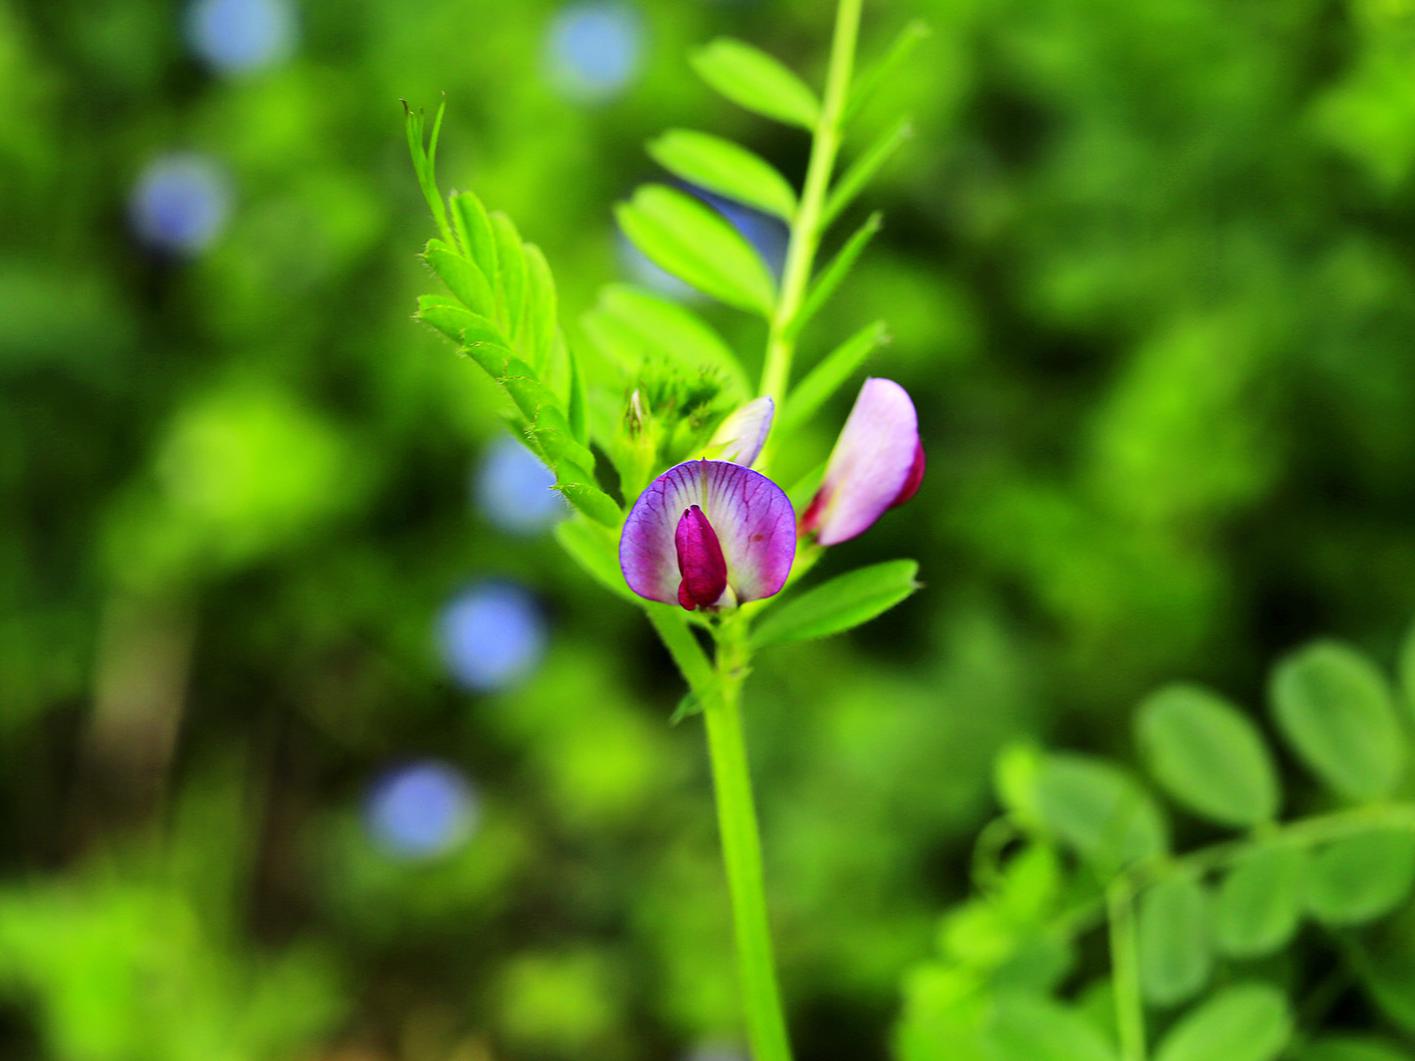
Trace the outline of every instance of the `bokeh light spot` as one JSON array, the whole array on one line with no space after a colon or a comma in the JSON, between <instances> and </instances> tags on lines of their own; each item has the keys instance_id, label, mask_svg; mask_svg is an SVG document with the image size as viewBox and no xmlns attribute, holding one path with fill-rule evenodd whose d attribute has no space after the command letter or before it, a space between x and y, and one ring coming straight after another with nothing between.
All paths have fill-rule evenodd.
<instances>
[{"instance_id":1,"label":"bokeh light spot","mask_svg":"<svg viewBox=\"0 0 1415 1061\"><path fill-rule=\"evenodd\" d=\"M444 854L463 844L474 831L479 815L478 801L472 788L459 772L445 763L429 760L409 764L387 772L373 784L367 797L366 810L367 827L375 843L386 852L399 858L424 859Z\"/></svg>"},{"instance_id":2,"label":"bokeh light spot","mask_svg":"<svg viewBox=\"0 0 1415 1061\"><path fill-rule=\"evenodd\" d=\"M504 688L524 678L535 669L545 651L546 627L541 610L532 596L518 586L500 582L487 582L471 588L458 596L447 606L440 620L440 642L445 663L456 681L469 690L487 692Z\"/></svg>"},{"instance_id":3,"label":"bokeh light spot","mask_svg":"<svg viewBox=\"0 0 1415 1061\"><path fill-rule=\"evenodd\" d=\"M545 529L567 514L567 506L562 496L554 490L555 476L538 458L513 438L504 436L490 445L484 453L477 469L474 486L476 504L484 516L499 529L512 534L529 535Z\"/></svg>"},{"instance_id":4,"label":"bokeh light spot","mask_svg":"<svg viewBox=\"0 0 1415 1061\"><path fill-rule=\"evenodd\" d=\"M604 100L620 93L630 84L639 71L644 32L641 16L628 4L591 0L565 6L552 22L548 36L547 60L552 81L569 97L588 102Z\"/></svg>"},{"instance_id":5,"label":"bokeh light spot","mask_svg":"<svg viewBox=\"0 0 1415 1061\"><path fill-rule=\"evenodd\" d=\"M134 231L143 242L157 250L180 255L194 255L205 249L223 230L230 212L231 196L229 182L224 169L209 157L193 153L174 153L157 157L141 173L130 200L130 218Z\"/></svg>"},{"instance_id":6,"label":"bokeh light spot","mask_svg":"<svg viewBox=\"0 0 1415 1061\"><path fill-rule=\"evenodd\" d=\"M293 50L295 34L294 14L286 0L195 0L187 10L186 35L190 47L207 65L222 73L241 73L270 65L287 57Z\"/></svg>"}]
</instances>

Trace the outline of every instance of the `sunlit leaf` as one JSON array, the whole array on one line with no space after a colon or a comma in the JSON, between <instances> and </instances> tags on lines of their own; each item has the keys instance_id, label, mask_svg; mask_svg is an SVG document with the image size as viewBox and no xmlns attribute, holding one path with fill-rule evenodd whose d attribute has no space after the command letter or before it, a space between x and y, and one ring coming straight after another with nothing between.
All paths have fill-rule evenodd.
<instances>
[{"instance_id":1,"label":"sunlit leaf","mask_svg":"<svg viewBox=\"0 0 1415 1061\"><path fill-rule=\"evenodd\" d=\"M796 193L788 181L770 164L751 151L727 139L697 131L677 129L668 131L649 143L648 150L652 157L669 172L701 188L755 208L789 222L796 211Z\"/></svg>"},{"instance_id":2,"label":"sunlit leaf","mask_svg":"<svg viewBox=\"0 0 1415 1061\"><path fill-rule=\"evenodd\" d=\"M860 76L851 91L845 112L845 119L847 123L898 70L913 53L917 46L931 35L930 27L922 21L917 19L908 23L900 32L882 58Z\"/></svg>"},{"instance_id":3,"label":"sunlit leaf","mask_svg":"<svg viewBox=\"0 0 1415 1061\"><path fill-rule=\"evenodd\" d=\"M594 581L620 598L637 604L640 600L628 588L618 562L617 538L607 527L581 518L562 519L554 528L554 536L564 550Z\"/></svg>"},{"instance_id":4,"label":"sunlit leaf","mask_svg":"<svg viewBox=\"0 0 1415 1061\"><path fill-rule=\"evenodd\" d=\"M690 60L695 70L710 86L726 98L744 108L785 123L813 129L819 119L820 105L814 93L801 79L778 60L753 46L731 38L718 38L697 51Z\"/></svg>"},{"instance_id":5,"label":"sunlit leaf","mask_svg":"<svg viewBox=\"0 0 1415 1061\"><path fill-rule=\"evenodd\" d=\"M985 1034L996 1056L1000 1058L1034 1061L1113 1061L1117 1056L1114 1050L1086 1019L1073 1009L1041 996L1010 993L997 998Z\"/></svg>"},{"instance_id":6,"label":"sunlit leaf","mask_svg":"<svg viewBox=\"0 0 1415 1061\"><path fill-rule=\"evenodd\" d=\"M496 289L498 272L496 240L491 221L480 199L471 192L458 192L451 196L451 211L454 224L463 251L480 269L492 287Z\"/></svg>"},{"instance_id":7,"label":"sunlit leaf","mask_svg":"<svg viewBox=\"0 0 1415 1061\"><path fill-rule=\"evenodd\" d=\"M832 297L872 239L882 226L882 215L876 211L850 237L812 284L804 303L794 319L790 330L792 334L798 333Z\"/></svg>"},{"instance_id":8,"label":"sunlit leaf","mask_svg":"<svg viewBox=\"0 0 1415 1061\"><path fill-rule=\"evenodd\" d=\"M539 248L532 244L526 244L523 248L526 273L525 326L522 345L531 363L544 373L552 361L552 353L558 328L556 290L549 266Z\"/></svg>"},{"instance_id":9,"label":"sunlit leaf","mask_svg":"<svg viewBox=\"0 0 1415 1061\"><path fill-rule=\"evenodd\" d=\"M744 400L751 389L740 362L716 332L692 311L666 299L621 283L603 288L597 305L585 318L586 331L595 332L596 342L612 344L618 356L633 362L652 360L679 364L690 373L708 371L721 377L729 397Z\"/></svg>"},{"instance_id":10,"label":"sunlit leaf","mask_svg":"<svg viewBox=\"0 0 1415 1061\"><path fill-rule=\"evenodd\" d=\"M1271 819L1278 809L1277 773L1259 731L1238 709L1216 695L1198 686L1174 685L1158 691L1142 703L1136 717L1136 731L1141 753L1160 786L1182 806L1209 820L1232 826L1249 826Z\"/></svg>"},{"instance_id":11,"label":"sunlit leaf","mask_svg":"<svg viewBox=\"0 0 1415 1061\"><path fill-rule=\"evenodd\" d=\"M822 638L848 630L871 620L904 600L919 588L917 562L910 560L895 560L872 565L834 578L821 585L802 592L775 607L755 626L751 641L755 648L784 643Z\"/></svg>"},{"instance_id":12,"label":"sunlit leaf","mask_svg":"<svg viewBox=\"0 0 1415 1061\"><path fill-rule=\"evenodd\" d=\"M1289 941L1298 928L1305 903L1307 853L1301 846L1272 844L1257 847L1231 868L1219 887L1216 906L1216 938L1221 950L1233 956L1243 958L1256 957L1272 953Z\"/></svg>"},{"instance_id":13,"label":"sunlit leaf","mask_svg":"<svg viewBox=\"0 0 1415 1061\"><path fill-rule=\"evenodd\" d=\"M1307 904L1314 916L1328 924L1343 925L1366 922L1391 911L1406 899L1415 883L1415 836L1391 828L1361 833L1331 842L1313 853L1308 873Z\"/></svg>"},{"instance_id":14,"label":"sunlit leaf","mask_svg":"<svg viewBox=\"0 0 1415 1061\"><path fill-rule=\"evenodd\" d=\"M805 423L842 387L850 381L873 352L890 338L883 321L876 321L859 330L844 341L816 365L789 393L778 421L777 431L784 433L792 432Z\"/></svg>"},{"instance_id":15,"label":"sunlit leaf","mask_svg":"<svg viewBox=\"0 0 1415 1061\"><path fill-rule=\"evenodd\" d=\"M828 226L850 205L901 146L913 137L913 125L911 119L905 118L889 128L868 147L845 171L832 188L823 211L823 225Z\"/></svg>"},{"instance_id":16,"label":"sunlit leaf","mask_svg":"<svg viewBox=\"0 0 1415 1061\"><path fill-rule=\"evenodd\" d=\"M1206 984L1212 968L1213 958L1210 931L1209 898L1201 883L1192 874L1178 874L1161 881L1142 892L1138 901L1137 926L1140 978L1145 997L1156 1006L1172 1006L1193 996Z\"/></svg>"},{"instance_id":17,"label":"sunlit leaf","mask_svg":"<svg viewBox=\"0 0 1415 1061\"><path fill-rule=\"evenodd\" d=\"M1374 799L1391 793L1399 778L1405 759L1405 740L1386 680L1375 665L1352 648L1333 642L1319 642L1290 655L1276 670L1270 687L1276 721L1303 761L1333 789L1352 800Z\"/></svg>"},{"instance_id":18,"label":"sunlit leaf","mask_svg":"<svg viewBox=\"0 0 1415 1061\"><path fill-rule=\"evenodd\" d=\"M503 345L505 340L494 323L468 309L459 301L446 296L425 295L419 297L416 319L431 326L459 345L467 345L473 343L484 343Z\"/></svg>"},{"instance_id":19,"label":"sunlit leaf","mask_svg":"<svg viewBox=\"0 0 1415 1061\"><path fill-rule=\"evenodd\" d=\"M1154 802L1126 771L1100 758L1067 753L1030 754L1026 770L1015 768L1003 793L1019 818L1073 849L1099 870L1112 871L1119 866L1162 854L1168 847L1166 824ZM1013 766L1020 767L1024 760L1018 759Z\"/></svg>"},{"instance_id":20,"label":"sunlit leaf","mask_svg":"<svg viewBox=\"0 0 1415 1061\"><path fill-rule=\"evenodd\" d=\"M494 319L496 314L496 300L492 288L478 267L469 259L453 250L439 239L429 240L423 255L424 259L456 299L472 311L489 319Z\"/></svg>"},{"instance_id":21,"label":"sunlit leaf","mask_svg":"<svg viewBox=\"0 0 1415 1061\"><path fill-rule=\"evenodd\" d=\"M1175 1023L1161 1041L1155 1056L1158 1061L1269 1061L1281 1053L1291 1035L1292 1020L1286 998L1275 988L1263 983L1246 983L1230 987L1200 1004Z\"/></svg>"},{"instance_id":22,"label":"sunlit leaf","mask_svg":"<svg viewBox=\"0 0 1415 1061\"><path fill-rule=\"evenodd\" d=\"M514 342L519 342L524 326L525 298L525 265L523 245L514 224L507 215L498 211L490 215L497 250L499 297L505 329Z\"/></svg>"},{"instance_id":23,"label":"sunlit leaf","mask_svg":"<svg viewBox=\"0 0 1415 1061\"><path fill-rule=\"evenodd\" d=\"M651 185L640 188L629 203L620 204L615 214L624 233L654 263L693 286L727 304L768 318L775 300L775 284L769 270L747 241L720 215L690 195L665 186Z\"/></svg>"}]
</instances>

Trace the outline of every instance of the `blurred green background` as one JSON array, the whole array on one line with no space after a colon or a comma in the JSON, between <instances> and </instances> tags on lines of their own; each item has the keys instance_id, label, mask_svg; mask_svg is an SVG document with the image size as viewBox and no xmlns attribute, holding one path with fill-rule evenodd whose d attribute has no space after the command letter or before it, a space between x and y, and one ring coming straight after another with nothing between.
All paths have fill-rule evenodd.
<instances>
[{"instance_id":1,"label":"blurred green background","mask_svg":"<svg viewBox=\"0 0 1415 1061\"><path fill-rule=\"evenodd\" d=\"M547 537L558 503L501 431L490 385L409 315L430 281L415 255L432 229L406 157L399 97L430 108L446 93L442 178L509 212L555 268L568 328L610 279L663 283L615 236L610 207L654 171L640 145L670 125L730 134L797 176L808 143L720 102L687 71L688 49L720 33L749 39L820 78L831 13L808 0L425 0L0 3L0 797L0 1057L81 1059L740 1059L726 909L699 724L668 725L678 681L639 615L581 577ZM866 4L865 61L915 16L935 32L860 127L911 111L918 134L863 205L886 209L886 231L806 344L806 361L877 315L895 336L874 367L914 392L932 460L920 498L827 562L831 570L904 554L921 559L928 590L849 640L763 658L746 704L785 989L801 1059L884 1057L904 970L931 952L938 913L966 891L970 839L989 814L992 755L1021 734L1126 756L1128 711L1161 679L1200 678L1255 706L1269 658L1298 640L1332 630L1387 658L1415 604L1415 4L1410 0L922 0ZM726 313L713 319L757 366L760 327ZM771 255L781 232L728 208Z\"/></svg>"}]
</instances>

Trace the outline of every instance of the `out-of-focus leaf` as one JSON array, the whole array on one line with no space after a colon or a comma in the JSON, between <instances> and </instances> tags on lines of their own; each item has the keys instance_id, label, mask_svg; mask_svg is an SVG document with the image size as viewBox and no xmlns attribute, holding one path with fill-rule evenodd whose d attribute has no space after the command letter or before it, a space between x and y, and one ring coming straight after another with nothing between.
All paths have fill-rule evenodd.
<instances>
[{"instance_id":1,"label":"out-of-focus leaf","mask_svg":"<svg viewBox=\"0 0 1415 1061\"><path fill-rule=\"evenodd\" d=\"M1313 854L1308 872L1307 904L1314 916L1329 924L1342 925L1363 923L1387 913L1403 902L1415 884L1415 836L1393 829L1382 829L1358 834L1331 842Z\"/></svg>"},{"instance_id":2,"label":"out-of-focus leaf","mask_svg":"<svg viewBox=\"0 0 1415 1061\"><path fill-rule=\"evenodd\" d=\"M996 1000L985 1034L997 1058L1033 1061L1114 1061L1117 1055L1114 1050L1086 1019L1073 1009L1041 996L1010 993Z\"/></svg>"},{"instance_id":3,"label":"out-of-focus leaf","mask_svg":"<svg viewBox=\"0 0 1415 1061\"><path fill-rule=\"evenodd\" d=\"M893 76L921 42L931 36L931 29L924 21L916 19L907 24L900 32L882 58L860 76L851 90L845 111L846 123L867 103L877 90Z\"/></svg>"},{"instance_id":4,"label":"out-of-focus leaf","mask_svg":"<svg viewBox=\"0 0 1415 1061\"><path fill-rule=\"evenodd\" d=\"M560 546L595 582L626 601L637 604L640 600L628 587L618 563L616 538L608 529L597 523L578 518L560 520L553 532Z\"/></svg>"},{"instance_id":5,"label":"out-of-focus leaf","mask_svg":"<svg viewBox=\"0 0 1415 1061\"><path fill-rule=\"evenodd\" d=\"M707 84L726 98L744 108L785 123L812 130L819 119L820 105L814 93L801 79L778 60L757 48L738 40L724 37L714 40L697 51L690 59L694 68Z\"/></svg>"},{"instance_id":6,"label":"out-of-focus leaf","mask_svg":"<svg viewBox=\"0 0 1415 1061\"><path fill-rule=\"evenodd\" d=\"M1380 948L1368 948L1358 944L1350 952L1352 962L1360 977L1367 992L1386 1017L1407 1034L1415 1035L1415 947L1409 939L1398 936Z\"/></svg>"},{"instance_id":7,"label":"out-of-focus leaf","mask_svg":"<svg viewBox=\"0 0 1415 1061\"><path fill-rule=\"evenodd\" d=\"M1174 1025L1161 1042L1155 1056L1158 1061L1269 1061L1278 1056L1291 1036L1292 1020L1286 998L1278 990L1267 984L1252 982L1230 987L1194 1008Z\"/></svg>"},{"instance_id":8,"label":"out-of-focus leaf","mask_svg":"<svg viewBox=\"0 0 1415 1061\"><path fill-rule=\"evenodd\" d=\"M424 259L455 297L472 311L490 319L494 318L496 313L496 300L492 289L479 268L469 259L453 250L440 240L434 239L429 241L424 252Z\"/></svg>"},{"instance_id":9,"label":"out-of-focus leaf","mask_svg":"<svg viewBox=\"0 0 1415 1061\"><path fill-rule=\"evenodd\" d=\"M1402 693L1409 719L1415 720L1415 625L1412 625L1402 644L1399 663L1399 669Z\"/></svg>"},{"instance_id":10,"label":"out-of-focus leaf","mask_svg":"<svg viewBox=\"0 0 1415 1061\"><path fill-rule=\"evenodd\" d=\"M888 331L883 321L876 321L864 327L845 340L809 371L803 379L789 392L778 422L778 431L784 433L792 432L804 424L843 386L850 380L874 351L889 340Z\"/></svg>"},{"instance_id":11,"label":"out-of-focus leaf","mask_svg":"<svg viewBox=\"0 0 1415 1061\"><path fill-rule=\"evenodd\" d=\"M1102 872L1110 872L1124 864L1143 860L1163 853L1169 845L1164 819L1154 801L1125 771L1103 759L1068 753L1030 753L1025 760L1015 756L1001 793L1021 820L1070 847Z\"/></svg>"},{"instance_id":12,"label":"out-of-focus leaf","mask_svg":"<svg viewBox=\"0 0 1415 1061\"><path fill-rule=\"evenodd\" d=\"M1320 1038L1303 1047L1295 1054L1294 1061L1411 1061L1412 1055L1384 1040L1372 1037L1349 1035L1333 1035Z\"/></svg>"},{"instance_id":13,"label":"out-of-focus leaf","mask_svg":"<svg viewBox=\"0 0 1415 1061\"><path fill-rule=\"evenodd\" d=\"M434 120L430 137L424 143L425 115L420 111L415 111L404 102L406 131L412 161L421 190L445 242L451 244L454 238L447 216L447 210L436 182L436 152L446 105L445 98L439 105Z\"/></svg>"},{"instance_id":14,"label":"out-of-focus leaf","mask_svg":"<svg viewBox=\"0 0 1415 1061\"><path fill-rule=\"evenodd\" d=\"M791 334L797 334L830 299L848 274L869 243L882 226L882 215L876 211L855 231L813 283L803 304L791 326Z\"/></svg>"},{"instance_id":15,"label":"out-of-focus leaf","mask_svg":"<svg viewBox=\"0 0 1415 1061\"><path fill-rule=\"evenodd\" d=\"M637 361L656 359L678 364L691 373L709 371L717 374L723 381L727 395L735 400L744 399L751 389L739 360L714 330L691 311L666 299L622 283L604 287L597 304L586 316L585 327L599 343L612 345L619 357Z\"/></svg>"},{"instance_id":16,"label":"out-of-focus leaf","mask_svg":"<svg viewBox=\"0 0 1415 1061\"><path fill-rule=\"evenodd\" d=\"M1272 679L1271 694L1277 724L1305 763L1339 794L1358 800L1375 799L1389 794L1399 779L1405 756L1405 740L1386 680L1375 665L1352 648L1333 642L1318 642L1291 655L1278 666Z\"/></svg>"},{"instance_id":17,"label":"out-of-focus leaf","mask_svg":"<svg viewBox=\"0 0 1415 1061\"><path fill-rule=\"evenodd\" d=\"M1159 785L1182 806L1207 819L1229 826L1250 826L1273 818L1279 806L1277 774L1260 733L1239 710L1215 694L1198 686L1174 685L1160 690L1145 700L1136 714L1136 733L1141 752Z\"/></svg>"},{"instance_id":18,"label":"out-of-focus leaf","mask_svg":"<svg viewBox=\"0 0 1415 1061\"><path fill-rule=\"evenodd\" d=\"M917 580L918 564L911 560L895 560L868 566L834 578L821 585L805 591L776 606L757 624L752 633L752 645L758 649L772 645L820 638L843 632L871 620L904 600L919 588Z\"/></svg>"},{"instance_id":19,"label":"out-of-focus leaf","mask_svg":"<svg viewBox=\"0 0 1415 1061\"><path fill-rule=\"evenodd\" d=\"M913 127L911 119L905 117L886 130L847 168L832 188L823 211L822 227L829 226L857 197L898 149L913 136Z\"/></svg>"},{"instance_id":20,"label":"out-of-focus leaf","mask_svg":"<svg viewBox=\"0 0 1415 1061\"><path fill-rule=\"evenodd\" d=\"M797 204L796 193L788 181L770 164L753 152L730 140L698 131L675 129L664 133L648 145L649 154L669 172L699 187L781 218L789 223L795 212Z\"/></svg>"},{"instance_id":21,"label":"out-of-focus leaf","mask_svg":"<svg viewBox=\"0 0 1415 1061\"><path fill-rule=\"evenodd\" d=\"M1137 929L1140 980L1146 999L1158 1006L1173 1006L1195 995L1208 982L1213 962L1208 895L1199 880L1191 874L1179 874L1158 882L1139 895Z\"/></svg>"},{"instance_id":22,"label":"out-of-focus leaf","mask_svg":"<svg viewBox=\"0 0 1415 1061\"><path fill-rule=\"evenodd\" d=\"M1305 902L1307 854L1303 848L1292 845L1266 845L1257 848L1233 866L1219 887L1216 908L1216 938L1221 950L1235 957L1248 958L1270 954L1285 944L1297 930Z\"/></svg>"},{"instance_id":23,"label":"out-of-focus leaf","mask_svg":"<svg viewBox=\"0 0 1415 1061\"><path fill-rule=\"evenodd\" d=\"M643 253L662 268L709 295L729 305L767 317L771 314L775 298L775 283L765 264L745 239L720 215L688 194L666 186L650 185L640 188L629 202L620 204L615 212L622 230Z\"/></svg>"}]
</instances>

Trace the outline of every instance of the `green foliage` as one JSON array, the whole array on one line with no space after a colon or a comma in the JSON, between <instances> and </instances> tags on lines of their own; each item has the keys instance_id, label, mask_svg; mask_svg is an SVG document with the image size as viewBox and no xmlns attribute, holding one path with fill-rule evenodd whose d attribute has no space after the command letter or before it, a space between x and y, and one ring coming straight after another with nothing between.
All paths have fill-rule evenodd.
<instances>
[{"instance_id":1,"label":"green foliage","mask_svg":"<svg viewBox=\"0 0 1415 1061\"><path fill-rule=\"evenodd\" d=\"M658 184L641 187L629 202L620 205L615 213L625 234L657 265L707 294L737 308L769 317L775 302L775 284L765 264L744 238L718 214L684 192Z\"/></svg>"},{"instance_id":2,"label":"green foliage","mask_svg":"<svg viewBox=\"0 0 1415 1061\"><path fill-rule=\"evenodd\" d=\"M1033 1000L1069 1014L1077 1006L1129 1058L1152 1044L1155 1061L1272 1060L1297 1036L1303 1056L1382 1057L1382 1045L1320 1036L1328 999L1310 1004L1287 996L1294 984L1269 957L1292 945L1305 919L1344 933L1397 915L1403 919L1390 934L1400 944L1372 950L1343 933L1334 942L1368 997L1398 1030L1415 1029L1415 996L1408 991L1415 952L1409 945L1409 896L1415 888L1415 805L1379 799L1399 786L1409 737L1394 711L1381 668L1352 648L1317 641L1277 664L1271 680L1279 729L1296 752L1348 799L1371 796L1363 806L1280 821L1275 760L1261 731L1243 712L1213 692L1194 685L1167 685L1139 703L1133 727L1139 755L1179 810L1245 833L1192 850L1169 853L1169 818L1122 767L1096 757L1013 748L997 762L997 788L1006 814L980 837L974 878L979 894L945 915L941 955L905 984L905 1010L898 1037L904 1061L923 1061L943 1041L1017 993L1000 959L1042 946L1076 954L1085 934L1109 922L1110 981L1082 981L1086 967L1039 979L1026 986ZM1073 853L1070 865L1048 854L1050 874L1032 916L1002 922L991 899L1016 867L1056 850ZM990 918L991 947L962 949L948 928L986 912ZM1004 1061L1025 1061L1044 1048L1019 1039L980 1055ZM1378 784L1364 784L1328 747L1332 742L1380 773ZM970 996L929 993L916 985L957 981L971 983ZM1020 835L1026 846L1000 869L989 866Z\"/></svg>"},{"instance_id":3,"label":"green foliage","mask_svg":"<svg viewBox=\"0 0 1415 1061\"><path fill-rule=\"evenodd\" d=\"M784 643L817 639L843 632L876 618L912 595L919 587L917 561L895 560L861 568L800 593L773 608L755 626L751 643L758 649Z\"/></svg>"},{"instance_id":4,"label":"green foliage","mask_svg":"<svg viewBox=\"0 0 1415 1061\"><path fill-rule=\"evenodd\" d=\"M1397 783L1406 758L1406 747L1386 680L1373 664L1348 647L1324 641L1293 654L1279 665L1272 679L1272 699L1276 721L1303 761L1338 793L1355 801L1388 795Z\"/></svg>"},{"instance_id":5,"label":"green foliage","mask_svg":"<svg viewBox=\"0 0 1415 1061\"><path fill-rule=\"evenodd\" d=\"M710 134L687 130L670 130L648 144L649 154L665 169L682 179L707 190L772 214L789 223L797 208L796 193L789 183L774 167L749 150L731 141Z\"/></svg>"},{"instance_id":6,"label":"green foliage","mask_svg":"<svg viewBox=\"0 0 1415 1061\"><path fill-rule=\"evenodd\" d=\"M740 106L770 118L812 130L819 118L821 106L816 96L803 81L777 60L751 45L731 38L718 38L697 51L692 58L692 66L708 84L725 97Z\"/></svg>"},{"instance_id":7,"label":"green foliage","mask_svg":"<svg viewBox=\"0 0 1415 1061\"><path fill-rule=\"evenodd\" d=\"M1229 826L1251 826L1273 818L1279 804L1275 769L1257 729L1236 708L1206 690L1190 686L1172 686L1159 691L1139 706L1136 718L1137 741L1144 760L1164 790L1187 809L1207 819Z\"/></svg>"}]
</instances>

